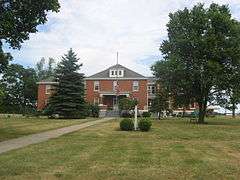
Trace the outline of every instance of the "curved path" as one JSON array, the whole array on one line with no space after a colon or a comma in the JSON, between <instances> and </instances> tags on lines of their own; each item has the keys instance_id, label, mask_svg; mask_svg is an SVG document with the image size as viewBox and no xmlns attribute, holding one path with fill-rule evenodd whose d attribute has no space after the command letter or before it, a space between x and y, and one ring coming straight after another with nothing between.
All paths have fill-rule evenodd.
<instances>
[{"instance_id":1,"label":"curved path","mask_svg":"<svg viewBox=\"0 0 240 180\"><path fill-rule=\"evenodd\" d=\"M114 118L104 118L102 119L88 122L77 125L74 125L58 129L30 135L25 136L9 140L1 142L0 143L0 154L8 151L24 147L29 145L38 143L46 141L53 138L56 138L62 135L66 134L85 128L101 123L109 121L113 119Z\"/></svg>"}]
</instances>

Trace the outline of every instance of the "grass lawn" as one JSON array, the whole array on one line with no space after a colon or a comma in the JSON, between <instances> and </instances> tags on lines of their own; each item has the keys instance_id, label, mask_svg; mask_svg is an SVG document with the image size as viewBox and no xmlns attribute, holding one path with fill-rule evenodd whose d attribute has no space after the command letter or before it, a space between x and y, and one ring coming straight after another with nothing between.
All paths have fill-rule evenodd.
<instances>
[{"instance_id":1,"label":"grass lawn","mask_svg":"<svg viewBox=\"0 0 240 180\"><path fill-rule=\"evenodd\" d=\"M149 132L122 132L118 130L119 122L115 121L105 123L75 132L50 141L34 145L18 150L13 151L0 155L0 179L74 179L72 178L81 179L240 179L240 119L234 120L230 118L227 119L221 118L208 119L209 125L203 125L189 124L186 120L180 119L156 121L153 122L153 129Z\"/></svg>"},{"instance_id":2,"label":"grass lawn","mask_svg":"<svg viewBox=\"0 0 240 180\"><path fill-rule=\"evenodd\" d=\"M90 120L91 119L73 120L63 120L47 119L41 118L43 119L37 118L15 118L11 117L13 118L0 118L0 141L8 140L9 139L16 138L21 136L40 132L53 129L59 128L76 124L79 124Z\"/></svg>"}]
</instances>

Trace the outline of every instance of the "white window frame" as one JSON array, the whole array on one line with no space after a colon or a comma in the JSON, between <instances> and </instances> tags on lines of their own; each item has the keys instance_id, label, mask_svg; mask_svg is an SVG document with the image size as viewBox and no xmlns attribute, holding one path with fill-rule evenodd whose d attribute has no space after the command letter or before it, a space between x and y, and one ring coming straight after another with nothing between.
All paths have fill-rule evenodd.
<instances>
[{"instance_id":1,"label":"white window frame","mask_svg":"<svg viewBox=\"0 0 240 180\"><path fill-rule=\"evenodd\" d=\"M133 81L132 88L134 92L138 92L139 90L139 81Z\"/></svg>"},{"instance_id":2,"label":"white window frame","mask_svg":"<svg viewBox=\"0 0 240 180\"><path fill-rule=\"evenodd\" d=\"M124 77L124 70L122 69L110 69L109 72L109 77L115 77L113 78L120 77Z\"/></svg>"},{"instance_id":3,"label":"white window frame","mask_svg":"<svg viewBox=\"0 0 240 180\"><path fill-rule=\"evenodd\" d=\"M50 86L52 85L47 84L45 87L45 94L51 94L52 87Z\"/></svg>"},{"instance_id":4,"label":"white window frame","mask_svg":"<svg viewBox=\"0 0 240 180\"><path fill-rule=\"evenodd\" d=\"M94 91L97 92L100 90L100 82L98 81L94 81ZM98 87L98 89L95 88Z\"/></svg>"},{"instance_id":5,"label":"white window frame","mask_svg":"<svg viewBox=\"0 0 240 180\"><path fill-rule=\"evenodd\" d=\"M154 85L148 85L148 93L151 94L155 94L156 92L156 86ZM153 91L154 89L154 93Z\"/></svg>"}]
</instances>

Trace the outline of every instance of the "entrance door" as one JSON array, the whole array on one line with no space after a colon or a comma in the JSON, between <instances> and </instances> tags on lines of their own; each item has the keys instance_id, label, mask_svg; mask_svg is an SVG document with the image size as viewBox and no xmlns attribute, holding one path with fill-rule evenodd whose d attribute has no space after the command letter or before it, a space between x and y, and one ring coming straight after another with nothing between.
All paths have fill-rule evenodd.
<instances>
[{"instance_id":1,"label":"entrance door","mask_svg":"<svg viewBox=\"0 0 240 180\"><path fill-rule=\"evenodd\" d=\"M113 110L118 110L118 106L117 97L113 97Z\"/></svg>"}]
</instances>

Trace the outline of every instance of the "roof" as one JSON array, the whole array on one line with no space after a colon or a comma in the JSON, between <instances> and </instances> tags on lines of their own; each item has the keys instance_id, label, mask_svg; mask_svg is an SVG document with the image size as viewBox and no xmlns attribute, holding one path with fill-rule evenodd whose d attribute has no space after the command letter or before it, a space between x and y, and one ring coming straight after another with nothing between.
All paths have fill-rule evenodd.
<instances>
[{"instance_id":1,"label":"roof","mask_svg":"<svg viewBox=\"0 0 240 180\"><path fill-rule=\"evenodd\" d=\"M155 77L151 76L152 77L147 77L148 79L148 83L153 84L155 84L157 79Z\"/></svg>"},{"instance_id":2,"label":"roof","mask_svg":"<svg viewBox=\"0 0 240 180\"><path fill-rule=\"evenodd\" d=\"M116 64L116 65L109 67L109 68L102 71L86 78L87 79L116 79L113 77L109 77L109 70L112 69L123 69L124 71L124 77L118 78L119 79L146 79L148 78L144 76L123 66L119 64Z\"/></svg>"},{"instance_id":3,"label":"roof","mask_svg":"<svg viewBox=\"0 0 240 180\"><path fill-rule=\"evenodd\" d=\"M52 76L49 77L45 79L43 79L39 82L36 83L38 84L57 84L57 82L55 82L55 78Z\"/></svg>"}]
</instances>

